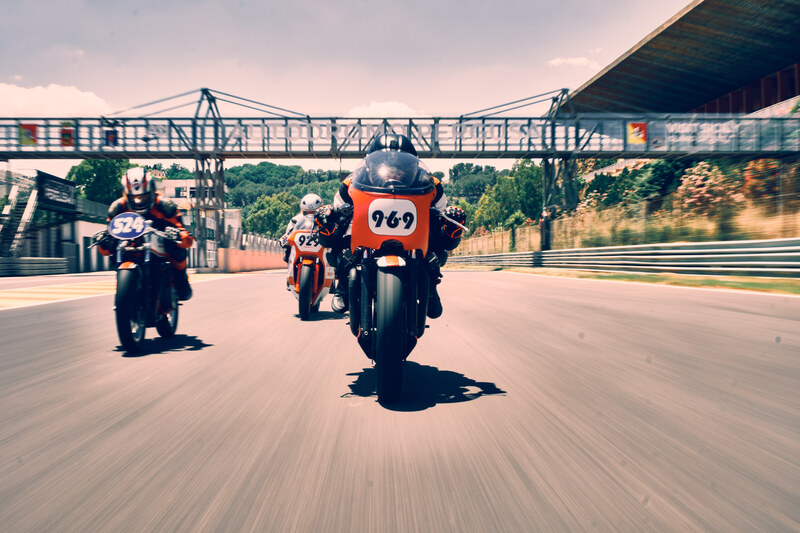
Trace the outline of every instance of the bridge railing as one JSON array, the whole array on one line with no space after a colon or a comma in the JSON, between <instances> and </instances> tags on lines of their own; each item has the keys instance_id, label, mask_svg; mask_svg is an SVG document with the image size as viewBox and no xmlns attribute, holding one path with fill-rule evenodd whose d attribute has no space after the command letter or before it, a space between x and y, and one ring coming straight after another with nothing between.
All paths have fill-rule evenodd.
<instances>
[{"instance_id":1,"label":"bridge railing","mask_svg":"<svg viewBox=\"0 0 800 533\"><path fill-rule=\"evenodd\" d=\"M71 158L94 157L114 158L219 157L361 157L375 135L386 132L403 133L412 139L422 157L486 157L501 158L538 157L657 157L684 155L784 155L800 152L800 117L753 117L742 115L630 115L582 114L561 117L477 118L450 117L380 118L320 117L292 118L119 118L111 120L100 118L0 118L0 158Z\"/></svg>"},{"instance_id":2,"label":"bridge railing","mask_svg":"<svg viewBox=\"0 0 800 533\"><path fill-rule=\"evenodd\" d=\"M659 244L526 252L450 257L447 264L477 265L514 267L539 267L602 271L736 275L749 275L787 277L800 277L800 238L763 240Z\"/></svg>"}]
</instances>

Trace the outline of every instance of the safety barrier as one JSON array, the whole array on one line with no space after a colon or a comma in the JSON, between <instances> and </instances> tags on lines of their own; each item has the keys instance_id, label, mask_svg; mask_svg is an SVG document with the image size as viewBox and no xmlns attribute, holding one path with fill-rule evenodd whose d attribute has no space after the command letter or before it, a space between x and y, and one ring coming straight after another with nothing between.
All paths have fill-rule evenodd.
<instances>
[{"instance_id":1,"label":"safety barrier","mask_svg":"<svg viewBox=\"0 0 800 533\"><path fill-rule=\"evenodd\" d=\"M227 273L282 268L286 268L286 264L283 260L283 253L265 251L218 248L218 270Z\"/></svg>"},{"instance_id":2,"label":"safety barrier","mask_svg":"<svg viewBox=\"0 0 800 533\"><path fill-rule=\"evenodd\" d=\"M11 257L2 257L0 260L0 276L24 276L54 274L64 274L68 273L68 258L43 258L23 257L19 258Z\"/></svg>"},{"instance_id":3,"label":"safety barrier","mask_svg":"<svg viewBox=\"0 0 800 533\"><path fill-rule=\"evenodd\" d=\"M560 268L599 271L660 272L695 274L744 275L791 277L800 277L800 238L783 239L690 243L676 243L559 250L450 257L448 264L463 264L505 266Z\"/></svg>"}]
</instances>

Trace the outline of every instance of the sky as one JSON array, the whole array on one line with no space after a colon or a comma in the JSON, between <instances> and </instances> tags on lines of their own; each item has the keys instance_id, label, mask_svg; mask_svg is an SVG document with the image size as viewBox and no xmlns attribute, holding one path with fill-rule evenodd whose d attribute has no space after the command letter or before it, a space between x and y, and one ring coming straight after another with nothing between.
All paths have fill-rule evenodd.
<instances>
[{"instance_id":1,"label":"sky","mask_svg":"<svg viewBox=\"0 0 800 533\"><path fill-rule=\"evenodd\" d=\"M686 0L558 0L410 0L388 2L384 0L157 0L3 0L5 16L0 19L0 117L95 117L205 87L313 116L455 116L561 88L576 89L690 3ZM32 166L63 177L75 161L15 161L0 163L0 167L29 174ZM357 161L274 160L278 163L299 164L307 169L350 169ZM445 171L459 160L427 161L431 169ZM478 160L478 164L509 168L512 160ZM194 109L190 106L162 116L191 116ZM516 112L539 117L546 109L530 107Z\"/></svg>"}]
</instances>

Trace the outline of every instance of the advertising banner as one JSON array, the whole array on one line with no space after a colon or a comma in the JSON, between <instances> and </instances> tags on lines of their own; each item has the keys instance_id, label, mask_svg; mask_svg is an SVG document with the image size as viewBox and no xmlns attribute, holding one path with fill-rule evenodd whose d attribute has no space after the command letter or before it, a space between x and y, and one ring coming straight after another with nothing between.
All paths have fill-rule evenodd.
<instances>
[{"instance_id":1,"label":"advertising banner","mask_svg":"<svg viewBox=\"0 0 800 533\"><path fill-rule=\"evenodd\" d=\"M113 129L106 129L104 132L105 136L104 140L105 142L105 146L114 147L118 146L118 134L117 130Z\"/></svg>"},{"instance_id":2,"label":"advertising banner","mask_svg":"<svg viewBox=\"0 0 800 533\"><path fill-rule=\"evenodd\" d=\"M19 141L20 145L27 146L37 145L38 139L37 124L19 124Z\"/></svg>"},{"instance_id":3,"label":"advertising banner","mask_svg":"<svg viewBox=\"0 0 800 533\"><path fill-rule=\"evenodd\" d=\"M633 145L639 145L646 144L647 140L647 122L627 122L627 143Z\"/></svg>"},{"instance_id":4,"label":"advertising banner","mask_svg":"<svg viewBox=\"0 0 800 533\"><path fill-rule=\"evenodd\" d=\"M75 212L77 208L76 187L75 183L37 170L37 186L39 193L39 204L42 208L52 210L64 212Z\"/></svg>"},{"instance_id":5,"label":"advertising banner","mask_svg":"<svg viewBox=\"0 0 800 533\"><path fill-rule=\"evenodd\" d=\"M61 146L68 147L74 147L75 143L75 130L72 123L66 122L61 124L60 135L60 142Z\"/></svg>"}]
</instances>

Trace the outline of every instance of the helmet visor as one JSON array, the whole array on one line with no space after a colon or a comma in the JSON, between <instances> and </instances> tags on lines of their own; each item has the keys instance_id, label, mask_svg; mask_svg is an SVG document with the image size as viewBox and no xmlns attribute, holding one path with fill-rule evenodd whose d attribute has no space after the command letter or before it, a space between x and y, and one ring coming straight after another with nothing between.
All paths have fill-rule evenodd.
<instances>
[{"instance_id":1,"label":"helmet visor","mask_svg":"<svg viewBox=\"0 0 800 533\"><path fill-rule=\"evenodd\" d=\"M434 183L418 158L408 153L391 151L380 151L368 154L359 166L351 174L351 185L357 189L366 191L396 194L425 194L434 188Z\"/></svg>"},{"instance_id":2,"label":"helmet visor","mask_svg":"<svg viewBox=\"0 0 800 533\"><path fill-rule=\"evenodd\" d=\"M150 207L152 200L152 194L148 192L148 193L129 195L129 197L131 204L134 209L146 209Z\"/></svg>"}]
</instances>

